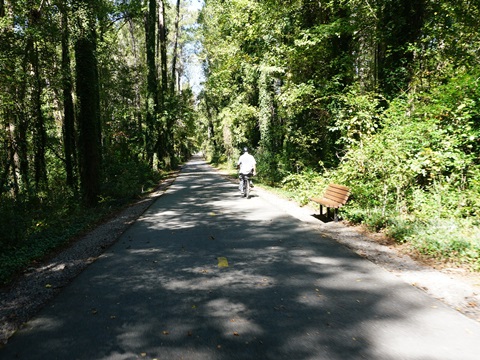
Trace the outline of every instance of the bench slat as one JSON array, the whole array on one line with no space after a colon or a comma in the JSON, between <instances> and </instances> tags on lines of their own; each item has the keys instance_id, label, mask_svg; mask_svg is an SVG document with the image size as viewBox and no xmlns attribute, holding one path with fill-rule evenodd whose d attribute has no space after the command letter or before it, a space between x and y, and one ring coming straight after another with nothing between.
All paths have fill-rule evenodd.
<instances>
[{"instance_id":1,"label":"bench slat","mask_svg":"<svg viewBox=\"0 0 480 360\"><path fill-rule=\"evenodd\" d=\"M325 193L323 197L327 199L329 199L339 203L345 204L348 198L349 194L350 193L342 192L343 193L338 192L334 192L330 190Z\"/></svg>"},{"instance_id":2,"label":"bench slat","mask_svg":"<svg viewBox=\"0 0 480 360\"><path fill-rule=\"evenodd\" d=\"M344 204L337 203L339 202L334 201L324 198L311 198L311 200L318 203L328 207L335 208L339 208L339 207Z\"/></svg>"}]
</instances>

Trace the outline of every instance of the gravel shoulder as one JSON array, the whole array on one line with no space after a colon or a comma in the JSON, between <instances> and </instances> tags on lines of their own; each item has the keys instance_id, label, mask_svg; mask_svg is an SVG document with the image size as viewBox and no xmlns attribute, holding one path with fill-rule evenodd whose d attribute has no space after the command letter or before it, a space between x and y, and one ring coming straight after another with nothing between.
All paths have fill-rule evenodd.
<instances>
[{"instance_id":1,"label":"gravel shoulder","mask_svg":"<svg viewBox=\"0 0 480 360\"><path fill-rule=\"evenodd\" d=\"M308 207L300 207L292 201L283 199L257 186L254 190L267 201L272 202L294 217L314 228L319 232L319 237L330 237L372 262L388 270L406 282L422 290L472 319L480 322L480 274L472 274L460 269L449 268L437 269L414 260L400 247L389 243L381 236L363 231L361 227L355 227L339 222L323 223L314 217L315 210ZM115 242L119 237L173 182L177 174L160 184L157 190L126 208L111 220L101 225L52 258L34 268L30 268L11 286L0 290L0 346L7 343L9 337L53 298L81 272Z\"/></svg>"}]
</instances>

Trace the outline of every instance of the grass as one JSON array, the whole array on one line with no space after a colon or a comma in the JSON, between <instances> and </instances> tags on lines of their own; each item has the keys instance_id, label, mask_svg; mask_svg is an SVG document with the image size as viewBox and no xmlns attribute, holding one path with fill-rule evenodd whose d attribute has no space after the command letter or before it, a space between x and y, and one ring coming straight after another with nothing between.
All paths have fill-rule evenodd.
<instances>
[{"instance_id":1,"label":"grass","mask_svg":"<svg viewBox=\"0 0 480 360\"><path fill-rule=\"evenodd\" d=\"M480 271L480 228L478 222L471 219L432 219L431 221L414 226L414 229L405 239L413 248L426 256L447 262L452 262L459 266L465 267L473 271Z\"/></svg>"}]
</instances>

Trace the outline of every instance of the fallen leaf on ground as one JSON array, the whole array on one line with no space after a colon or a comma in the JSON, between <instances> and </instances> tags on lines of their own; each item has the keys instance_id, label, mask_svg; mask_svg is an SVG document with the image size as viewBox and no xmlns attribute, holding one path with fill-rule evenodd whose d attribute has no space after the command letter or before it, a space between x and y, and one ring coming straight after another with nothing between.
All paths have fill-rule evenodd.
<instances>
[{"instance_id":1,"label":"fallen leaf on ground","mask_svg":"<svg viewBox=\"0 0 480 360\"><path fill-rule=\"evenodd\" d=\"M219 257L217 258L218 262L218 267L229 267L228 262L226 257Z\"/></svg>"}]
</instances>

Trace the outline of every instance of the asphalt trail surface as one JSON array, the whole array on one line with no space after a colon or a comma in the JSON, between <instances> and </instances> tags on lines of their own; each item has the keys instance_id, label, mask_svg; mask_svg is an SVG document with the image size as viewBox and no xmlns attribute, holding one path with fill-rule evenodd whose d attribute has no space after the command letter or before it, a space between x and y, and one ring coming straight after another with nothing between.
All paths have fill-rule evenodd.
<instances>
[{"instance_id":1,"label":"asphalt trail surface","mask_svg":"<svg viewBox=\"0 0 480 360\"><path fill-rule=\"evenodd\" d=\"M199 158L195 157L185 165L174 183L104 254L84 271L35 317L13 336L0 352L0 359L189 359L193 360L214 359L339 359L478 360L480 355L480 324L457 312L322 234L312 223L301 221L266 199L254 189L252 199L242 198L236 185L226 180Z\"/></svg>"}]
</instances>

